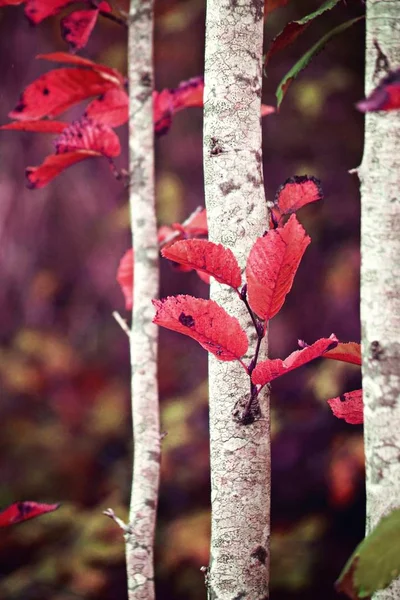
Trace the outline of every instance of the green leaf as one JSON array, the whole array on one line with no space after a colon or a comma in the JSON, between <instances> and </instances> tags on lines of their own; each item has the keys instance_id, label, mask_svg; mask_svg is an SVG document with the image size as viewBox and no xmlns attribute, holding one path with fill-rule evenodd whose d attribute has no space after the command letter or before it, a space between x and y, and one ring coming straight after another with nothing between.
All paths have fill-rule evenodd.
<instances>
[{"instance_id":1,"label":"green leaf","mask_svg":"<svg viewBox=\"0 0 400 600\"><path fill-rule=\"evenodd\" d=\"M353 600L364 599L369 599L377 590L386 588L392 581L400 575L400 509L396 509L387 516L383 517L375 528L358 546L348 561L335 585L338 591L345 593Z\"/></svg>"},{"instance_id":2,"label":"green leaf","mask_svg":"<svg viewBox=\"0 0 400 600\"><path fill-rule=\"evenodd\" d=\"M335 7L340 0L326 0L317 10L299 20L287 23L283 29L272 41L265 59L265 66L271 57L271 56L294 42L306 29L311 22L325 12Z\"/></svg>"},{"instance_id":3,"label":"green leaf","mask_svg":"<svg viewBox=\"0 0 400 600\"><path fill-rule=\"evenodd\" d=\"M345 22L333 29L320 39L317 43L313 45L311 49L303 55L284 77L280 83L276 91L277 107L279 107L286 93L289 86L302 70L307 67L314 55L321 51L327 42L336 35L344 31L365 17L361 16Z\"/></svg>"}]
</instances>

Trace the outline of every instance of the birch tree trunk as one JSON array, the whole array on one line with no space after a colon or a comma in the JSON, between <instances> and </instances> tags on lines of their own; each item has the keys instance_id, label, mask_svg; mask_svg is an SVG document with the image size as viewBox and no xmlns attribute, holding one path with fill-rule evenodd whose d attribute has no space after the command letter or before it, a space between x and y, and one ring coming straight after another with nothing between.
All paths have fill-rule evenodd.
<instances>
[{"instance_id":1,"label":"birch tree trunk","mask_svg":"<svg viewBox=\"0 0 400 600\"><path fill-rule=\"evenodd\" d=\"M400 505L400 111L367 113L365 127L365 147L363 159L359 172L361 182L362 210L361 233L362 237L361 300L365 446L367 478L367 533L375 526L381 517ZM370 93L385 72L376 72L383 66L382 59L377 62L377 50L374 44L375 39L394 68L400 66L400 0L367 0L366 70L366 95ZM375 598L381 600L398 600L400 596L400 580L396 580L388 589L377 593Z\"/></svg>"},{"instance_id":2,"label":"birch tree trunk","mask_svg":"<svg viewBox=\"0 0 400 600\"><path fill-rule=\"evenodd\" d=\"M243 268L252 243L267 229L267 212L263 186L260 111L262 76L263 0L207 0L204 113L204 169L206 202L210 240L231 248ZM210 355L209 369L212 509L212 533L210 566L207 580L209 600L264 600L268 598L270 478L269 399L265 393L260 399L262 418L249 425L238 424L231 416L236 402L250 391L249 379L238 363L221 362ZM238 319L251 340L249 351L254 355L255 341L254 329L244 306L232 290L213 281L210 296Z\"/></svg>"},{"instance_id":3,"label":"birch tree trunk","mask_svg":"<svg viewBox=\"0 0 400 600\"><path fill-rule=\"evenodd\" d=\"M158 247L155 211L154 176L154 135L152 94L153 90L153 0L131 0L129 16L128 55L129 98L130 102L129 133L130 208L134 255L134 282L132 328L130 339L132 378L132 407L134 442L134 462L132 491L128 529L126 536L126 550L129 600L152 600L154 596L153 548L159 483L160 447L159 414L157 378L157 347L158 333L157 326L152 323L153 311L151 300L158 297Z\"/></svg>"}]
</instances>

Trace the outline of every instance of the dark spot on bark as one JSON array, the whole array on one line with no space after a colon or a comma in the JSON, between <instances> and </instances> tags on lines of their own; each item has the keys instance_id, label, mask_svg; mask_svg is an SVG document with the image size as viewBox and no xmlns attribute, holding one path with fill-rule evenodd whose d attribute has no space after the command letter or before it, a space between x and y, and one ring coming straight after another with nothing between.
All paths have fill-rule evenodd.
<instances>
[{"instance_id":1,"label":"dark spot on bark","mask_svg":"<svg viewBox=\"0 0 400 600\"><path fill-rule=\"evenodd\" d=\"M380 341L373 341L370 346L370 355L372 360L376 360L379 361L384 353L384 351L379 342Z\"/></svg>"},{"instance_id":2,"label":"dark spot on bark","mask_svg":"<svg viewBox=\"0 0 400 600\"><path fill-rule=\"evenodd\" d=\"M220 184L220 189L223 195L225 196L234 191L240 189L240 185L236 185L231 179L230 181Z\"/></svg>"},{"instance_id":3,"label":"dark spot on bark","mask_svg":"<svg viewBox=\"0 0 400 600\"><path fill-rule=\"evenodd\" d=\"M267 556L267 551L264 547L260 545L251 553L251 557L257 559L260 563L265 564Z\"/></svg>"},{"instance_id":4,"label":"dark spot on bark","mask_svg":"<svg viewBox=\"0 0 400 600\"><path fill-rule=\"evenodd\" d=\"M233 600L243 600L241 599L246 598L246 593L244 592L239 592L239 594L234 597Z\"/></svg>"},{"instance_id":5,"label":"dark spot on bark","mask_svg":"<svg viewBox=\"0 0 400 600\"><path fill-rule=\"evenodd\" d=\"M47 96L48 95L50 94L50 90L46 87L42 90L43 95Z\"/></svg>"},{"instance_id":6,"label":"dark spot on bark","mask_svg":"<svg viewBox=\"0 0 400 600\"><path fill-rule=\"evenodd\" d=\"M195 321L191 315L186 315L184 314L186 313L182 312L179 317L179 321L183 326L191 328L192 327L194 327L195 323Z\"/></svg>"},{"instance_id":7,"label":"dark spot on bark","mask_svg":"<svg viewBox=\"0 0 400 600\"><path fill-rule=\"evenodd\" d=\"M160 453L156 451L149 451L148 454L149 459L155 462L159 462L160 457Z\"/></svg>"},{"instance_id":8,"label":"dark spot on bark","mask_svg":"<svg viewBox=\"0 0 400 600\"><path fill-rule=\"evenodd\" d=\"M262 185L262 181L253 176L249 174L247 174L247 180L250 184L251 182L256 189Z\"/></svg>"},{"instance_id":9,"label":"dark spot on bark","mask_svg":"<svg viewBox=\"0 0 400 600\"><path fill-rule=\"evenodd\" d=\"M220 142L217 138L213 137L211 137L210 144L210 154L211 156L215 156L220 154L224 151Z\"/></svg>"},{"instance_id":10,"label":"dark spot on bark","mask_svg":"<svg viewBox=\"0 0 400 600\"><path fill-rule=\"evenodd\" d=\"M255 22L256 22L260 21L263 17L263 10L264 0L252 0L251 7L251 11L254 17Z\"/></svg>"},{"instance_id":11,"label":"dark spot on bark","mask_svg":"<svg viewBox=\"0 0 400 600\"><path fill-rule=\"evenodd\" d=\"M152 509L155 509L156 505L155 501L154 500L146 499L145 502L145 506L146 506Z\"/></svg>"},{"instance_id":12,"label":"dark spot on bark","mask_svg":"<svg viewBox=\"0 0 400 600\"><path fill-rule=\"evenodd\" d=\"M146 72L144 73L142 73L140 79L142 85L146 87L151 87L152 83L152 81L150 73Z\"/></svg>"}]
</instances>

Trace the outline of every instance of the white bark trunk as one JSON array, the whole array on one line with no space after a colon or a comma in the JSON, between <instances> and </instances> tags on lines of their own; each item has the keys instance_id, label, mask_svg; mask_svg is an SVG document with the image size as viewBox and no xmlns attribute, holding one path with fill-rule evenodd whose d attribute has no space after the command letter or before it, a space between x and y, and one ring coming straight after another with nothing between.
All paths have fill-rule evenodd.
<instances>
[{"instance_id":1,"label":"white bark trunk","mask_svg":"<svg viewBox=\"0 0 400 600\"><path fill-rule=\"evenodd\" d=\"M210 240L231 248L243 267L252 244L267 228L267 212L263 186L260 111L262 76L263 0L207 0L204 113L204 159L205 191ZM211 355L209 365L212 508L212 535L210 568L207 579L209 600L264 600L268 598L270 477L269 400L266 393L260 397L262 418L247 426L233 421L232 414L236 401L250 392L249 378L238 363L221 362ZM210 296L239 320L251 339L249 354L254 354L255 346L254 328L243 304L232 290L213 281Z\"/></svg>"},{"instance_id":2,"label":"white bark trunk","mask_svg":"<svg viewBox=\"0 0 400 600\"><path fill-rule=\"evenodd\" d=\"M362 257L361 310L362 333L365 447L367 476L367 533L375 526L381 517L400 505L400 111L366 114L364 157L359 171L362 197L361 246ZM393 68L400 65L400 0L367 0L366 70L366 94L368 95L385 73L376 73L377 49L373 46L376 39ZM400 596L400 580L396 580L388 589L377 593L374 597L380 600L398 600Z\"/></svg>"},{"instance_id":3,"label":"white bark trunk","mask_svg":"<svg viewBox=\"0 0 400 600\"><path fill-rule=\"evenodd\" d=\"M153 311L151 300L158 297L158 248L154 193L154 137L152 93L153 89L153 0L131 0L129 18L128 65L130 109L129 125L130 175L130 202L134 257L134 284L132 326L130 341L132 376L132 408L134 439L134 464L132 492L129 519L130 532L126 534L126 547L129 600L152 600L154 596L153 546L159 482L160 448L159 413L157 379L157 326L152 323Z\"/></svg>"}]
</instances>

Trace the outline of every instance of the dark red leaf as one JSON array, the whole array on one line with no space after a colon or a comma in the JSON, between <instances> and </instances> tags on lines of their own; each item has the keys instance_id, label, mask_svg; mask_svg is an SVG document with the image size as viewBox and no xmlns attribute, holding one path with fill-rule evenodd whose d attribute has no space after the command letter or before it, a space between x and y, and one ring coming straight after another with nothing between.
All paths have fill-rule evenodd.
<instances>
[{"instance_id":1,"label":"dark red leaf","mask_svg":"<svg viewBox=\"0 0 400 600\"><path fill-rule=\"evenodd\" d=\"M62 133L55 141L56 153L61 154L71 152L77 150L91 150L110 158L118 156L121 151L119 138L111 128L103 124L84 117L78 121L74 122L67 128Z\"/></svg>"},{"instance_id":2,"label":"dark red leaf","mask_svg":"<svg viewBox=\"0 0 400 600\"><path fill-rule=\"evenodd\" d=\"M72 106L87 98L100 95L115 86L114 82L104 77L102 73L92 70L76 68L59 68L51 71L43 75L28 86L21 95L20 100L13 112L9 113L9 117L19 120L37 120L43 117L54 117L62 113Z\"/></svg>"},{"instance_id":3,"label":"dark red leaf","mask_svg":"<svg viewBox=\"0 0 400 600\"><path fill-rule=\"evenodd\" d=\"M362 365L361 350L361 345L355 342L350 342L346 343L339 343L336 348L324 354L324 358L327 358L354 364L358 365Z\"/></svg>"},{"instance_id":4,"label":"dark red leaf","mask_svg":"<svg viewBox=\"0 0 400 600\"><path fill-rule=\"evenodd\" d=\"M313 344L302 349L294 352L288 356L285 360L277 359L269 359L262 362L257 365L252 374L252 380L254 384L259 384L263 386L276 378L304 365L317 358L322 356L325 352L337 345L338 341L333 333L329 338L321 338Z\"/></svg>"},{"instance_id":5,"label":"dark red leaf","mask_svg":"<svg viewBox=\"0 0 400 600\"><path fill-rule=\"evenodd\" d=\"M334 415L339 418L343 419L350 424L359 424L363 423L363 407L362 390L356 390L345 394L327 401Z\"/></svg>"},{"instance_id":6,"label":"dark red leaf","mask_svg":"<svg viewBox=\"0 0 400 600\"><path fill-rule=\"evenodd\" d=\"M69 124L65 122L48 120L34 120L32 121L15 121L7 124L0 127L0 130L18 130L23 131L34 132L58 134L62 132Z\"/></svg>"},{"instance_id":7,"label":"dark red leaf","mask_svg":"<svg viewBox=\"0 0 400 600\"><path fill-rule=\"evenodd\" d=\"M288 293L292 286L294 278L302 257L311 240L293 214L284 227L268 231L264 237L258 239L251 250L247 261L246 270L247 287L249 303L253 311L263 320L268 320L277 314L282 306Z\"/></svg>"},{"instance_id":8,"label":"dark red leaf","mask_svg":"<svg viewBox=\"0 0 400 600\"><path fill-rule=\"evenodd\" d=\"M5 527L24 521L40 516L43 514L57 510L61 504L50 504L38 503L30 501L26 501L24 502L16 502L0 512L0 527Z\"/></svg>"},{"instance_id":9,"label":"dark red leaf","mask_svg":"<svg viewBox=\"0 0 400 600\"><path fill-rule=\"evenodd\" d=\"M357 107L360 111L364 112L385 111L396 110L400 109L400 68L387 75L366 99L358 103Z\"/></svg>"},{"instance_id":10,"label":"dark red leaf","mask_svg":"<svg viewBox=\"0 0 400 600\"><path fill-rule=\"evenodd\" d=\"M235 317L230 316L222 307L212 300L206 300L185 295L181 295L174 297L170 297L160 300L152 300L157 312L153 321L159 325L191 337L200 343L202 347L213 354L221 361L230 361L240 359L246 352L248 348L248 340L246 334Z\"/></svg>"},{"instance_id":11,"label":"dark red leaf","mask_svg":"<svg viewBox=\"0 0 400 600\"><path fill-rule=\"evenodd\" d=\"M26 170L26 175L29 183L28 186L33 189L44 187L46 185L54 178L67 168L77 163L89 158L100 157L103 155L98 152L87 150L76 150L78 151L69 152L62 154L51 155L45 158L44 162L39 167L28 167Z\"/></svg>"},{"instance_id":12,"label":"dark red leaf","mask_svg":"<svg viewBox=\"0 0 400 600\"><path fill-rule=\"evenodd\" d=\"M162 255L168 259L178 263L206 273L212 276L219 282L237 289L241 284L241 271L236 259L231 250L221 245L205 240L192 240L179 241L168 247L162 250Z\"/></svg>"},{"instance_id":13,"label":"dark red leaf","mask_svg":"<svg viewBox=\"0 0 400 600\"><path fill-rule=\"evenodd\" d=\"M85 67L94 71L101 73L105 79L110 81L110 83L114 84L113 87L119 87L124 85L124 78L119 71L106 65L94 62L88 59L65 52L53 52L55 53L40 54L36 56L36 58L56 62L75 65L76 66Z\"/></svg>"},{"instance_id":14,"label":"dark red leaf","mask_svg":"<svg viewBox=\"0 0 400 600\"><path fill-rule=\"evenodd\" d=\"M10 5L19 5L26 1L24 0L0 0L0 7L2 7Z\"/></svg>"},{"instance_id":15,"label":"dark red leaf","mask_svg":"<svg viewBox=\"0 0 400 600\"><path fill-rule=\"evenodd\" d=\"M279 8L286 5L287 4L289 0L265 0L264 7L265 17L266 17L272 12L278 8Z\"/></svg>"},{"instance_id":16,"label":"dark red leaf","mask_svg":"<svg viewBox=\"0 0 400 600\"><path fill-rule=\"evenodd\" d=\"M26 0L25 10L25 14L32 23L37 24L46 18L50 16L56 15L61 9L77 0Z\"/></svg>"},{"instance_id":17,"label":"dark red leaf","mask_svg":"<svg viewBox=\"0 0 400 600\"><path fill-rule=\"evenodd\" d=\"M307 204L323 199L323 194L319 179L305 175L303 176L295 176L288 179L278 188L274 200L274 212L278 222L282 216L292 214Z\"/></svg>"},{"instance_id":18,"label":"dark red leaf","mask_svg":"<svg viewBox=\"0 0 400 600\"><path fill-rule=\"evenodd\" d=\"M117 127L127 122L129 115L129 99L127 93L122 89L118 88L114 88L109 90L93 101L88 105L85 112L85 116L94 119L111 127Z\"/></svg>"},{"instance_id":19,"label":"dark red leaf","mask_svg":"<svg viewBox=\"0 0 400 600\"><path fill-rule=\"evenodd\" d=\"M91 10L85 10L75 11L65 17L61 21L61 33L63 38L69 45L71 51L76 51L85 47L93 30L96 23L99 12L98 8Z\"/></svg>"},{"instance_id":20,"label":"dark red leaf","mask_svg":"<svg viewBox=\"0 0 400 600\"><path fill-rule=\"evenodd\" d=\"M124 255L121 260L119 264L117 275L116 279L120 286L124 296L125 300L125 307L127 310L131 310L133 305L133 250L129 249Z\"/></svg>"}]
</instances>

